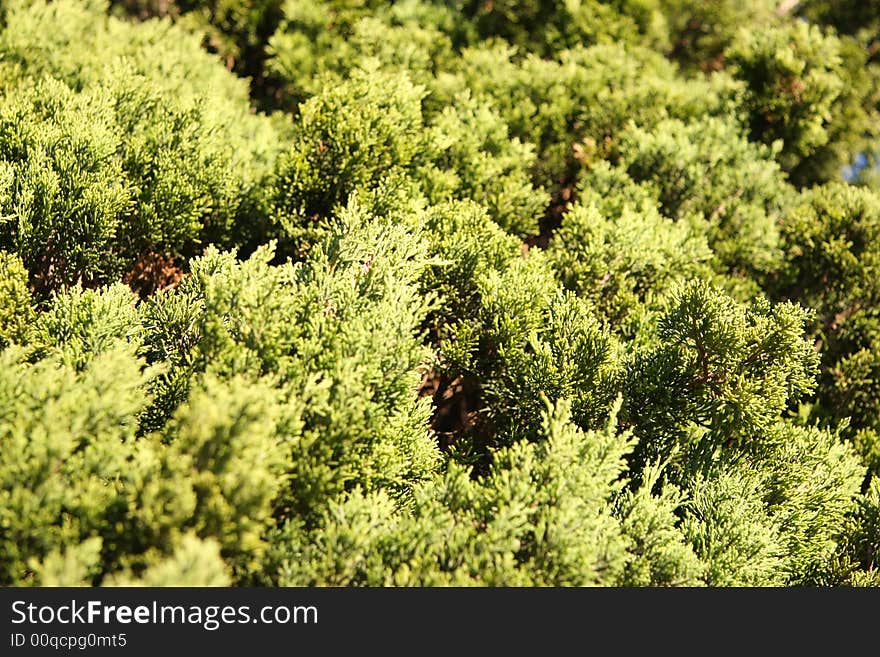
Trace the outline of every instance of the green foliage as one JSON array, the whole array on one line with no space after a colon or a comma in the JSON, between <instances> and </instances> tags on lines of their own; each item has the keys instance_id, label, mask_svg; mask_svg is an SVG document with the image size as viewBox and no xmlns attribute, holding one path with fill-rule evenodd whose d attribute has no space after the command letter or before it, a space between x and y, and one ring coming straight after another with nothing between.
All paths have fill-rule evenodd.
<instances>
[{"instance_id":1,"label":"green foliage","mask_svg":"<svg viewBox=\"0 0 880 657\"><path fill-rule=\"evenodd\" d=\"M628 541L628 559L620 581L621 586L697 586L701 584L702 564L682 532L678 516L687 497L676 485L664 483L658 494L653 496L652 491L657 485L663 467L647 467L641 474L642 484L636 488L626 488L615 501L615 516L620 519L621 529Z\"/></svg>"},{"instance_id":2,"label":"green foliage","mask_svg":"<svg viewBox=\"0 0 880 657\"><path fill-rule=\"evenodd\" d=\"M804 193L788 214L783 225L783 236L787 252L787 266L780 276L776 294L784 298L795 299L816 310L815 320L811 324L811 333L821 349L822 367L814 415L818 417L849 418L853 428L864 431L860 437L861 449L876 473L876 463L870 458L878 425L880 392L877 383L880 366L880 318L877 313L880 290L877 279L880 268L880 202L874 192L839 184L820 187Z\"/></svg>"},{"instance_id":3,"label":"green foliage","mask_svg":"<svg viewBox=\"0 0 880 657\"><path fill-rule=\"evenodd\" d=\"M847 539L850 544L848 551L856 566L851 576L859 583L876 586L880 583L880 575L878 575L878 560L880 553L880 481L876 477L866 495L859 500L858 507L850 519L852 527ZM862 569L860 574L858 567Z\"/></svg>"},{"instance_id":4,"label":"green foliage","mask_svg":"<svg viewBox=\"0 0 880 657\"><path fill-rule=\"evenodd\" d=\"M322 79L342 80L353 70L372 61L384 70L403 71L419 77L435 73L444 62L452 58L452 44L444 29L450 15L442 6L430 7L411 2L396 3L360 2L325 3L314 0L284 2L283 19L269 41L268 49L271 56L267 63L268 70L285 82L285 91L293 99L300 100L320 92Z\"/></svg>"},{"instance_id":5,"label":"green foliage","mask_svg":"<svg viewBox=\"0 0 880 657\"><path fill-rule=\"evenodd\" d=\"M66 294L54 296L39 317L36 327L38 340L56 355L59 360L79 370L83 369L94 357L110 349L122 339L134 344L139 344L140 328L135 307L135 297L128 287L118 283L98 291L73 288Z\"/></svg>"},{"instance_id":6,"label":"green foliage","mask_svg":"<svg viewBox=\"0 0 880 657\"><path fill-rule=\"evenodd\" d=\"M191 534L186 534L181 539L179 545L170 556L158 556L152 564L137 576L129 571L108 577L102 584L106 586L147 587L177 586L182 587L218 587L229 586L232 581L226 565L220 555L220 545L213 539L200 539Z\"/></svg>"},{"instance_id":7,"label":"green foliage","mask_svg":"<svg viewBox=\"0 0 880 657\"><path fill-rule=\"evenodd\" d=\"M7 1L0 22L0 585L87 586L359 585L380 586L876 586L880 458L880 248L874 164L877 132L876 11L847 2L612 0L555 3L316 0Z\"/></svg>"},{"instance_id":8,"label":"green foliage","mask_svg":"<svg viewBox=\"0 0 880 657\"><path fill-rule=\"evenodd\" d=\"M440 300L467 311L440 333L440 365L450 377L463 376L480 381L486 421L503 435L528 435L536 430L542 409L541 396L545 395L554 403L561 398L570 398L574 415L581 426L592 426L603 417L615 393L614 377L613 340L601 327L587 305L578 298L559 289L547 260L542 253L535 251L524 257L500 237L474 230L473 224L459 223L458 239L439 242L441 258L456 254L473 275L473 284L461 289L440 286L450 297ZM449 272L457 283L460 277L456 269Z\"/></svg>"},{"instance_id":9,"label":"green foliage","mask_svg":"<svg viewBox=\"0 0 880 657\"><path fill-rule=\"evenodd\" d=\"M799 5L799 11L809 20L833 26L840 34L856 35L867 37L866 41L876 34L880 20L880 12L876 6L869 3L859 2L859 0L806 0ZM872 43L871 49L875 55L876 51Z\"/></svg>"},{"instance_id":10,"label":"green foliage","mask_svg":"<svg viewBox=\"0 0 880 657\"><path fill-rule=\"evenodd\" d=\"M261 532L271 520L271 502L281 482L283 443L276 438L267 392L251 385L243 395L241 386L212 384L201 388L168 426L169 446L155 440L134 441L138 413L147 402L143 393L147 375L124 342L119 342L93 358L81 372L52 358L31 366L17 360L21 354L15 348L4 351L2 448L3 514L2 527L3 581L10 584L77 584L96 580L122 565L132 573L172 568L158 564L180 546L192 553L184 532L190 530L220 543L222 557L242 575L258 560ZM205 581L194 575L193 584L216 583L217 574ZM145 575L145 581L159 581Z\"/></svg>"},{"instance_id":11,"label":"green foliage","mask_svg":"<svg viewBox=\"0 0 880 657\"><path fill-rule=\"evenodd\" d=\"M592 43L609 40L630 40L634 38L637 30L633 20L613 5L596 0L573 3L549 3L532 0L503 0L499 2L486 3L475 0L464 0L455 3L462 14L470 19L481 37L498 36L523 49L543 55L583 42Z\"/></svg>"},{"instance_id":12,"label":"green foliage","mask_svg":"<svg viewBox=\"0 0 880 657\"><path fill-rule=\"evenodd\" d=\"M512 426L528 426L533 423L538 411L537 403L522 402L546 395L554 402L561 398L570 398L574 416L580 426L593 426L603 417L615 391L616 365L613 358L614 344L595 319L575 296L565 293L554 295L540 312L540 326L519 323L515 314L520 295L509 297L501 291L506 282L493 280L484 294L492 301L489 309L499 329L489 334L489 339L496 341L498 354L496 369L487 383L488 396L496 413Z\"/></svg>"},{"instance_id":13,"label":"green foliage","mask_svg":"<svg viewBox=\"0 0 880 657\"><path fill-rule=\"evenodd\" d=\"M779 570L778 556L782 551L776 526L766 514L761 498L761 480L759 475L744 469L732 470L723 469L706 475L698 475L690 485L692 496L688 504L688 512L682 523L682 530L702 563L704 583L709 586L770 586L782 584L783 573Z\"/></svg>"},{"instance_id":14,"label":"green foliage","mask_svg":"<svg viewBox=\"0 0 880 657\"><path fill-rule=\"evenodd\" d=\"M14 3L0 37L0 52L9 68L10 91L0 104L0 156L3 170L2 213L7 218L0 232L0 245L21 255L35 288L45 292L81 281L86 284L115 281L144 253L187 254L203 239L228 244L240 239L230 234L254 182L262 177L274 151L272 125L249 112L245 87L199 50L197 41L179 29L158 23L133 26L114 19L99 19L100 5L63 2L50 5ZM38 37L44 47L30 47Z\"/></svg>"},{"instance_id":15,"label":"green foliage","mask_svg":"<svg viewBox=\"0 0 880 657\"><path fill-rule=\"evenodd\" d=\"M704 283L690 283L673 291L668 306L658 320L657 343L634 352L627 365L624 387L628 394L624 415L625 422L635 426L635 434L647 438L637 446L636 453L642 463L668 458L680 448L688 469L710 463L721 448L760 441L787 406L813 388L818 359L811 345L802 335L808 312L792 304L774 305L758 300L749 307L742 306L719 290Z\"/></svg>"},{"instance_id":16,"label":"green foliage","mask_svg":"<svg viewBox=\"0 0 880 657\"><path fill-rule=\"evenodd\" d=\"M803 585L814 581L818 574L830 572L838 549L847 549L842 530L848 523L864 472L849 448L836 435L823 431L793 427L781 423L767 432L763 444L749 448L749 456L719 461L704 474L698 474L686 485L692 496L686 503L682 529L703 563L703 581L710 586L738 586Z\"/></svg>"},{"instance_id":17,"label":"green foliage","mask_svg":"<svg viewBox=\"0 0 880 657\"><path fill-rule=\"evenodd\" d=\"M742 26L749 25L763 28L774 23L778 18L777 10L785 4L774 0L753 0L749 2L741 2L737 0L716 0L710 3L699 0L657 0L666 18L669 37L669 56L687 68L698 68L705 71L716 70L724 64L724 50L735 38Z\"/></svg>"},{"instance_id":18,"label":"green foliage","mask_svg":"<svg viewBox=\"0 0 880 657\"><path fill-rule=\"evenodd\" d=\"M522 256L520 242L491 220L484 207L469 201L438 204L432 207L425 215L426 234L430 241L429 249L436 259L423 274L423 288L437 294L437 306L433 311L438 316L433 328L442 341L451 337L450 330L459 319L471 317L479 310L481 301L477 282L494 272L502 270Z\"/></svg>"},{"instance_id":19,"label":"green foliage","mask_svg":"<svg viewBox=\"0 0 880 657\"><path fill-rule=\"evenodd\" d=\"M31 365L21 360L22 351L13 347L2 351L0 373L0 451L0 552L3 556L0 577L5 586L33 584L39 561L49 558L57 560L61 550L112 530L114 510L126 493L121 485L130 468L128 456L136 427L134 417L145 401L141 389L145 379L128 348L119 346L94 359L82 373L49 359ZM94 549L79 548L85 556L94 561ZM82 578L98 569L93 565L82 570Z\"/></svg>"},{"instance_id":20,"label":"green foliage","mask_svg":"<svg viewBox=\"0 0 880 657\"><path fill-rule=\"evenodd\" d=\"M609 504L622 485L623 455L629 447L628 436L615 433L612 423L600 431L583 433L570 423L568 405L563 401L544 415L541 441L536 444L521 443L498 451L487 476L473 480L461 466L451 466L441 481L419 492L412 506L398 511L387 497L368 497L356 492L342 503L331 505L321 528L309 534L294 525L285 530L282 544L288 557L280 562L280 583L287 585L331 584L345 585L588 585L616 583L626 560L625 541Z\"/></svg>"},{"instance_id":21,"label":"green foliage","mask_svg":"<svg viewBox=\"0 0 880 657\"><path fill-rule=\"evenodd\" d=\"M120 16L130 14L142 20L153 17L171 17L196 32L204 32L205 45L222 56L230 68L234 66L237 71L248 76L261 75L266 41L276 27L281 17L282 0L110 0L112 10Z\"/></svg>"},{"instance_id":22,"label":"green foliage","mask_svg":"<svg viewBox=\"0 0 880 657\"><path fill-rule=\"evenodd\" d=\"M542 189L533 187L529 171L537 162L533 147L509 136L507 126L489 104L475 100L467 92L458 96L435 117L430 127L436 151L431 169L427 173L427 193L429 200L435 202L456 198L470 199L484 205L495 222L510 233L522 236L538 233L538 219L547 207L549 199Z\"/></svg>"},{"instance_id":23,"label":"green foliage","mask_svg":"<svg viewBox=\"0 0 880 657\"><path fill-rule=\"evenodd\" d=\"M636 332L638 317L645 307L654 307L678 277L699 275L712 255L698 226L689 225L687 221L673 222L661 215L649 198L637 202L630 194L640 189L630 182L631 190L621 186L619 197L592 189L584 190L579 202L572 205L563 218L561 227L555 231L549 251L563 284L594 304L603 319L613 326L622 328L629 338Z\"/></svg>"},{"instance_id":24,"label":"green foliage","mask_svg":"<svg viewBox=\"0 0 880 657\"><path fill-rule=\"evenodd\" d=\"M849 161L864 146L862 133L873 131L868 97L859 96L872 88L862 78L866 55L830 34L824 34L819 27L800 22L761 31L742 30L726 54L727 64L734 76L747 84L742 106L747 115L751 139L770 145L779 139L783 145L776 157L784 171L789 172L793 181L804 184L838 177L841 166Z\"/></svg>"},{"instance_id":25,"label":"green foliage","mask_svg":"<svg viewBox=\"0 0 880 657\"><path fill-rule=\"evenodd\" d=\"M791 582L808 583L814 573L827 569L838 545L844 538L848 516L853 510L864 475L864 470L849 445L841 441L840 436L831 432L779 424L769 435L768 448L762 463L766 478L764 498L770 513L778 525L784 548L784 571Z\"/></svg>"},{"instance_id":26,"label":"green foliage","mask_svg":"<svg viewBox=\"0 0 880 657\"><path fill-rule=\"evenodd\" d=\"M533 148L508 137L506 125L489 106L463 93L427 124L423 115L422 102L428 90L412 83L406 72L380 70L372 59L362 68L353 69L345 80L336 82L326 76L322 90L301 104L292 148L278 158L271 204L276 222L282 227L285 240L313 242L317 239L314 223L330 216L356 192L363 198L392 196L396 206L406 203L399 198L419 198L423 195L433 203L466 198L485 204L494 220L510 231L522 235L537 232L537 220L547 203L546 195L530 183L529 168L534 161Z\"/></svg>"},{"instance_id":27,"label":"green foliage","mask_svg":"<svg viewBox=\"0 0 880 657\"><path fill-rule=\"evenodd\" d=\"M36 317L31 297L27 285L27 273L18 257L0 250L0 349L7 347L11 343L28 344L32 333L32 324Z\"/></svg>"},{"instance_id":28,"label":"green foliage","mask_svg":"<svg viewBox=\"0 0 880 657\"><path fill-rule=\"evenodd\" d=\"M262 249L240 264L231 254L210 253L193 268L205 304L195 331L199 338L192 355L194 368L225 379L232 376L264 377L281 389L285 403L298 411L287 422L302 423L301 436L291 444L290 485L284 502L306 516L317 511L322 501L357 483L366 488L385 487L401 496L435 469L437 457L427 432L428 406L414 397L420 368L427 354L415 336L426 311L425 300L417 294L416 278L425 264L424 244L418 235L376 219L354 204L340 218L342 225L302 263L271 267L272 250Z\"/></svg>"},{"instance_id":29,"label":"green foliage","mask_svg":"<svg viewBox=\"0 0 880 657\"><path fill-rule=\"evenodd\" d=\"M272 524L272 504L285 483L283 475L288 448L278 428L280 407L275 401L275 393L267 386L234 379L225 383L206 376L162 431L167 447L153 446L152 454L146 451L155 439L146 440L139 457L141 467L132 483L137 495L126 520L124 533L115 539L121 543L130 542L133 555L146 546L165 547L182 532L189 530L201 537L211 537L220 544L220 554L240 578L260 568L265 545L262 536ZM143 565L143 556L129 562L139 570Z\"/></svg>"},{"instance_id":30,"label":"green foliage","mask_svg":"<svg viewBox=\"0 0 880 657\"><path fill-rule=\"evenodd\" d=\"M124 233L123 219L130 207L131 199L120 164L115 156L118 143L111 99L104 93L77 94L59 81L47 80L20 90L0 106L0 145L4 182L0 204L4 218L2 246L18 254L39 288L53 289L80 280L88 283L118 274L121 268L114 244L118 233Z\"/></svg>"},{"instance_id":31,"label":"green foliage","mask_svg":"<svg viewBox=\"0 0 880 657\"><path fill-rule=\"evenodd\" d=\"M134 24L105 16L107 5L103 0L65 0L49 3L9 0L0 43L4 56L3 66L16 75L4 76L4 86L17 84L23 78L55 77L78 92L99 81L114 58L121 57L127 60L139 75L144 75L172 95L187 97L206 95L229 102L246 104L248 96L247 85L229 74L216 59L199 48L199 37L164 20Z\"/></svg>"},{"instance_id":32,"label":"green foliage","mask_svg":"<svg viewBox=\"0 0 880 657\"><path fill-rule=\"evenodd\" d=\"M676 120L660 121L651 130L632 126L622 137L617 148L618 165L633 180L649 191L665 216L681 222L694 214L701 215L708 224L708 243L724 267L753 274L769 271L779 260L777 217L788 194L784 181L767 150L745 140L734 123L713 119L706 119L689 123ZM584 187L592 185L591 172L587 172L581 182Z\"/></svg>"},{"instance_id":33,"label":"green foliage","mask_svg":"<svg viewBox=\"0 0 880 657\"><path fill-rule=\"evenodd\" d=\"M530 55L519 59L512 47L496 44L465 49L457 66L458 76L438 76L437 93L440 98L448 98L464 88L488 95L509 125L511 134L537 146L538 157L534 167L536 180L549 188L568 185L580 168L608 156L617 136L631 121L639 125L651 125L667 117L684 119L727 112L732 91L730 79L718 76L710 81L679 79L673 65L651 50L617 43L574 48L558 52L553 60Z\"/></svg>"},{"instance_id":34,"label":"green foliage","mask_svg":"<svg viewBox=\"0 0 880 657\"><path fill-rule=\"evenodd\" d=\"M770 144L779 138L784 145L778 157L784 169L789 171L829 139L823 125L831 120L831 108L846 83L840 76L841 59L836 38L823 35L819 28L802 23L757 33L743 33L726 55L736 75L748 83L746 104L752 139Z\"/></svg>"},{"instance_id":35,"label":"green foliage","mask_svg":"<svg viewBox=\"0 0 880 657\"><path fill-rule=\"evenodd\" d=\"M355 72L350 80L338 85L328 84L324 90L301 105L299 120L291 149L279 157L276 173L277 195L273 202L282 227L289 233L296 234L296 227L321 217L327 217L354 192L367 193L377 188L384 178L403 178L418 164L425 145L420 103L425 91L403 75L364 70Z\"/></svg>"}]
</instances>

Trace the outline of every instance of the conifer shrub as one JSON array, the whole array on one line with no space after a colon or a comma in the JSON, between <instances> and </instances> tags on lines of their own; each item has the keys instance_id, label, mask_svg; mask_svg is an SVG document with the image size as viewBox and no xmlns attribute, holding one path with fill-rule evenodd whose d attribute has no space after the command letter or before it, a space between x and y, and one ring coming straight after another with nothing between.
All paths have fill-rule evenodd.
<instances>
[{"instance_id":1,"label":"conifer shrub","mask_svg":"<svg viewBox=\"0 0 880 657\"><path fill-rule=\"evenodd\" d=\"M670 58L680 63L683 68L710 71L716 70L725 64L725 50L736 38L741 26L750 25L764 28L777 22L780 17L777 12L781 5L774 0L757 0L745 3L734 0L720 0L710 3L694 0L660 0L649 4L658 6L664 18L668 37L667 52Z\"/></svg>"},{"instance_id":2,"label":"conifer shrub","mask_svg":"<svg viewBox=\"0 0 880 657\"><path fill-rule=\"evenodd\" d=\"M122 265L113 244L132 199L116 155L117 140L110 98L103 94L78 95L61 82L50 79L8 97L0 113L3 166L5 182L2 203L4 217L3 246L19 255L38 286L50 290L79 281L87 284L121 274Z\"/></svg>"},{"instance_id":3,"label":"conifer shrub","mask_svg":"<svg viewBox=\"0 0 880 657\"><path fill-rule=\"evenodd\" d=\"M706 115L728 115L733 108L731 101L736 85L728 76L719 75L707 80L697 79L681 80L673 65L657 53L637 44L607 43L558 51L551 60L526 53L520 58L517 51L501 41L464 49L455 78L437 77L440 97L462 87L482 92L490 97L510 126L511 134L538 146L538 158L534 168L535 182L562 192L576 177L578 171L608 157L619 134L632 122L640 126L650 126L662 119L672 117L685 120Z\"/></svg>"},{"instance_id":4,"label":"conifer shrub","mask_svg":"<svg viewBox=\"0 0 880 657\"><path fill-rule=\"evenodd\" d=\"M614 0L573 3L510 2L201 0L192 2L9 0L0 15L0 584L15 586L877 586L880 513L880 326L878 318L878 198L872 189L877 79L873 14L845 2L755 3Z\"/></svg>"},{"instance_id":5,"label":"conifer shrub","mask_svg":"<svg viewBox=\"0 0 880 657\"><path fill-rule=\"evenodd\" d=\"M675 222L661 215L654 200L645 194L643 200L635 196L643 190L630 180L615 190L603 187L600 191L594 187L582 191L579 201L571 206L554 234L549 250L559 277L564 286L590 301L598 315L629 338L636 338L646 309L659 309L658 305L675 282L682 276L693 277L709 274L708 265L713 255L707 244L705 224L686 220Z\"/></svg>"},{"instance_id":6,"label":"conifer shrub","mask_svg":"<svg viewBox=\"0 0 880 657\"><path fill-rule=\"evenodd\" d=\"M267 42L281 20L283 0L111 0L111 13L121 17L127 15L142 20L154 17L166 17L202 36L201 40L206 50L219 55L227 68L251 80L251 91L256 103L264 107L275 107L278 103L274 96L274 82L264 69Z\"/></svg>"},{"instance_id":7,"label":"conifer shrub","mask_svg":"<svg viewBox=\"0 0 880 657\"><path fill-rule=\"evenodd\" d=\"M5 585L40 584L40 572L63 559L76 561L80 579L87 582L102 572L104 534L113 531L115 513L126 494L120 482L130 470L129 458L136 428L135 415L145 402L141 390L145 377L128 347L119 345L93 360L90 366L78 374L73 367L48 358L30 365L20 346L4 349L0 371L3 407L0 446L2 450L2 505L2 580Z\"/></svg>"},{"instance_id":8,"label":"conifer shrub","mask_svg":"<svg viewBox=\"0 0 880 657\"><path fill-rule=\"evenodd\" d=\"M170 256L191 255L200 242L231 245L242 239L231 232L239 222L259 220L242 214L254 183L265 175L274 153L272 123L249 112L246 87L200 51L196 38L163 22L135 26L102 15L102 4L62 2L49 5L12 3L0 43L8 89L0 109L0 149L4 163L2 246L19 254L30 274L32 286L44 293L78 282L91 285L118 280L142 255L157 252Z\"/></svg>"},{"instance_id":9,"label":"conifer shrub","mask_svg":"<svg viewBox=\"0 0 880 657\"><path fill-rule=\"evenodd\" d=\"M328 76L336 81L342 81L350 71L371 59L387 70L405 71L421 79L444 70L454 58L451 36L455 31L455 14L442 6L408 2L384 4L378 2L330 4L313 0L283 3L283 18L268 42L268 70L284 82L283 88L288 99L299 102L320 91L322 78Z\"/></svg>"},{"instance_id":10,"label":"conifer shrub","mask_svg":"<svg viewBox=\"0 0 880 657\"><path fill-rule=\"evenodd\" d=\"M880 203L875 193L869 190L837 184L829 184L803 193L783 224L783 234L787 250L787 267L779 278L778 295L797 300L817 311L810 329L822 356L822 367L813 415L840 420L848 419L860 450L874 471L877 467L878 403L880 392L877 387L879 322L876 309L878 292L877 273L880 250Z\"/></svg>"},{"instance_id":11,"label":"conifer shrub","mask_svg":"<svg viewBox=\"0 0 880 657\"><path fill-rule=\"evenodd\" d=\"M417 292L417 276L425 264L425 245L418 234L409 234L405 227L384 223L354 204L340 216L341 225L301 263L271 266L272 248L260 249L244 262L238 262L232 253L211 251L193 264L194 289L179 289L164 296L149 312L151 326L161 315L181 318L148 340L152 357L178 372L162 384L163 400L173 404L184 396L187 383L205 376L263 381L280 391L284 431L289 431L288 488L281 498L291 511L308 515L320 509L321 501L356 483L368 489L378 485L402 496L437 467L437 455L427 432L429 406L414 395L427 354L416 336L428 306Z\"/></svg>"},{"instance_id":12,"label":"conifer shrub","mask_svg":"<svg viewBox=\"0 0 880 657\"><path fill-rule=\"evenodd\" d=\"M285 526L280 543L288 557L279 561L280 582L316 584L328 581L336 585L482 585L507 586L616 584L625 580L638 562L647 580L663 584L663 576L652 577L653 564L672 581L687 582L696 560L672 527L673 498L665 499L667 513L653 521L667 529L669 536L647 549L632 549L637 525L646 522L654 499L649 495L617 507L613 503L622 489L623 457L630 447L629 435L616 432L613 421L600 430L584 433L571 422L569 405L564 401L544 411L538 443L518 443L497 451L487 475L473 480L462 466L453 464L441 480L419 491L411 508L399 513L387 497L371 498L357 491L343 503L331 505L321 528L309 534L296 525ZM626 523L617 518L618 513L626 515Z\"/></svg>"},{"instance_id":13,"label":"conifer shrub","mask_svg":"<svg viewBox=\"0 0 880 657\"><path fill-rule=\"evenodd\" d=\"M364 70L355 72L350 80L338 85L328 83L323 92L309 99L300 108L296 134L289 150L280 156L276 168L274 209L284 230L293 236L302 227L330 217L339 205L345 205L350 195L357 192L367 195L388 178L404 183L419 166L424 155L426 134L423 129L420 104L424 89L414 84L405 75Z\"/></svg>"},{"instance_id":14,"label":"conifer shrub","mask_svg":"<svg viewBox=\"0 0 880 657\"><path fill-rule=\"evenodd\" d=\"M421 106L428 90L412 82L407 72L380 70L372 59L363 67L351 71L348 79L335 84L332 77L324 78L324 89L301 104L291 148L279 156L273 180L275 191L269 202L280 230L279 240L309 243L317 239L316 229L355 193L367 198L399 197L394 204L401 205L401 198L424 199L433 204L466 197L486 205L493 219L509 231L524 236L537 231L537 222L548 202L544 191L533 186L528 170L536 158L532 147L510 138L505 124L487 104L463 94L428 121Z\"/></svg>"},{"instance_id":15,"label":"conifer shrub","mask_svg":"<svg viewBox=\"0 0 880 657\"><path fill-rule=\"evenodd\" d=\"M782 145L775 157L794 182L804 185L838 178L841 166L848 163L863 148L867 137L873 134L871 84L865 78L867 51L807 23L797 22L761 31L741 31L726 53L727 66L734 76L747 84L742 107L747 113L750 138L769 145L778 140Z\"/></svg>"},{"instance_id":16,"label":"conifer shrub","mask_svg":"<svg viewBox=\"0 0 880 657\"><path fill-rule=\"evenodd\" d=\"M583 42L592 43L615 40L624 41L635 40L637 32L636 22L620 7L615 7L615 3L608 3L594 0L578 3L549 4L532 0L509 0L488 4L471 0L457 2L459 11L473 22L477 34L482 38L501 37L513 45L541 55L549 54Z\"/></svg>"},{"instance_id":17,"label":"conifer shrub","mask_svg":"<svg viewBox=\"0 0 880 657\"><path fill-rule=\"evenodd\" d=\"M0 251L0 299L4 303L0 308L0 348L5 348L12 343L27 344L30 340L36 315L31 296L27 284L27 272L18 257L5 251Z\"/></svg>"},{"instance_id":18,"label":"conifer shrub","mask_svg":"<svg viewBox=\"0 0 880 657\"><path fill-rule=\"evenodd\" d=\"M871 39L876 36L878 27L880 23L880 12L877 7L867 3L862 3L857 0L808 0L801 6L801 13L807 19L826 25L832 26L839 34L856 35L864 38L867 43L871 46L870 51L873 55L877 54Z\"/></svg>"},{"instance_id":19,"label":"conifer shrub","mask_svg":"<svg viewBox=\"0 0 880 657\"><path fill-rule=\"evenodd\" d=\"M657 319L657 341L632 352L627 361L624 387L627 392L624 420L635 427L636 434L643 430L651 437L638 445L637 452L645 463L672 458L711 460L718 447L745 444L761 438L789 406L813 390L818 359L811 345L804 337L804 325L809 315L802 307L790 303L773 305L765 300L757 300L750 306L738 304L721 290L702 281L679 286L671 292L666 308Z\"/></svg>"},{"instance_id":20,"label":"conifer shrub","mask_svg":"<svg viewBox=\"0 0 880 657\"><path fill-rule=\"evenodd\" d=\"M779 262L778 216L790 193L776 163L771 160L767 150L747 141L741 134L737 125L720 119L709 118L687 123L676 120L660 120L649 130L634 125L622 135L616 148L615 159L628 176L650 192L663 216L679 221L695 214L701 215L707 224L707 240L724 269L747 273L759 280L762 273L772 270ZM579 184L585 187L592 185L591 174L588 170Z\"/></svg>"}]
</instances>

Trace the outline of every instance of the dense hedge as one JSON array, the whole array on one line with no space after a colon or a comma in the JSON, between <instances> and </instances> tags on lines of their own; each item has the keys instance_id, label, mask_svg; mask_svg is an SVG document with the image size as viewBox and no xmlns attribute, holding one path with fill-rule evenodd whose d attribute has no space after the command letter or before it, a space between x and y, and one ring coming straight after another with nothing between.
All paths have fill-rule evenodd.
<instances>
[{"instance_id":1,"label":"dense hedge","mask_svg":"<svg viewBox=\"0 0 880 657\"><path fill-rule=\"evenodd\" d=\"M303 0L83 1L7 0L0 15L0 585L880 585L880 192L876 190L880 17L857 2L697 2L690 0L593 0L576 3Z\"/></svg>"}]
</instances>

